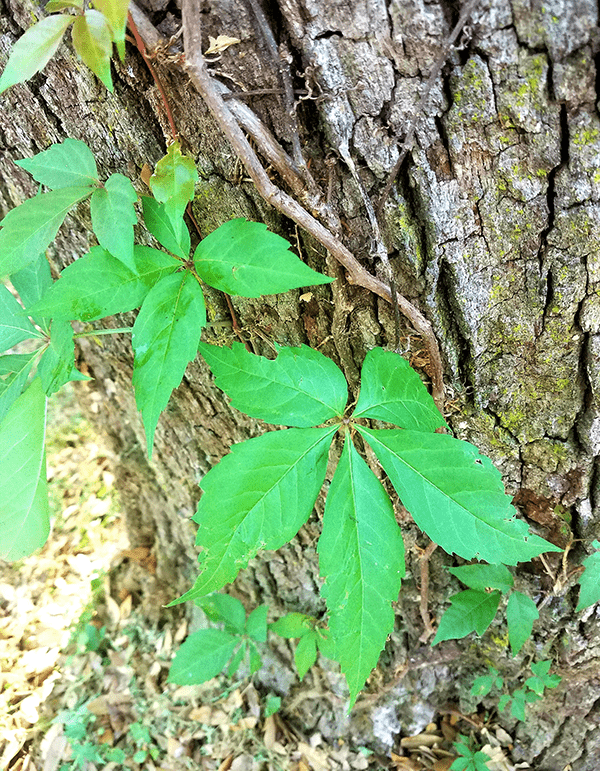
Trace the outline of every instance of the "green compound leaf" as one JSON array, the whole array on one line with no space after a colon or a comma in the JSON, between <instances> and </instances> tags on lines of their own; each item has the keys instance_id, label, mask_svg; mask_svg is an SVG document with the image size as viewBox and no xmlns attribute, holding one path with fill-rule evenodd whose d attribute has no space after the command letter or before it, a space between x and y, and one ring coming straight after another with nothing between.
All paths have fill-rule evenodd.
<instances>
[{"instance_id":1,"label":"green compound leaf","mask_svg":"<svg viewBox=\"0 0 600 771\"><path fill-rule=\"evenodd\" d=\"M196 279L191 273L184 271L167 276L155 285L146 296L133 327L132 343L135 354L133 380L137 405L142 414L147 440L148 456L152 454L154 434L160 414L167 404L174 388L179 386L187 366L196 356L202 328L206 325L206 310L202 291Z\"/></svg>"},{"instance_id":2,"label":"green compound leaf","mask_svg":"<svg viewBox=\"0 0 600 771\"><path fill-rule=\"evenodd\" d=\"M329 447L335 428L290 429L268 433L233 446L230 453L207 473L201 483L204 492L193 520L199 525L196 544L204 548L198 559L202 572L191 589L170 605L192 599L220 588L234 580L238 573L259 550L275 550L287 543L308 519L325 478Z\"/></svg>"},{"instance_id":3,"label":"green compound leaf","mask_svg":"<svg viewBox=\"0 0 600 771\"><path fill-rule=\"evenodd\" d=\"M515 591L510 596L507 605L506 614L510 645L514 656L520 651L523 645L531 634L534 621L539 618L539 612L533 600L527 596L519 592Z\"/></svg>"},{"instance_id":4,"label":"green compound leaf","mask_svg":"<svg viewBox=\"0 0 600 771\"><path fill-rule=\"evenodd\" d=\"M174 227L178 227L177 221L181 219L188 202L193 199L195 184L199 178L193 159L181 153L179 142L172 142L167 149L167 154L158 163L154 172L149 181L149 185L156 200L164 204L166 214L174 222Z\"/></svg>"},{"instance_id":5,"label":"green compound leaf","mask_svg":"<svg viewBox=\"0 0 600 771\"><path fill-rule=\"evenodd\" d=\"M373 430L356 426L372 448L401 499L419 527L436 543L449 553L453 552L467 560L475 558L489 562L513 565L521 561L527 561L543 552L561 550L552 544L529 532L526 523L514 518L516 513L505 493L500 473L486 456L482 455L473 445L444 434L432 434L407 430Z\"/></svg>"},{"instance_id":6,"label":"green compound leaf","mask_svg":"<svg viewBox=\"0 0 600 771\"><path fill-rule=\"evenodd\" d=\"M503 565L474 564L453 568L449 568L449 572L458 578L464 584L473 589L480 591L484 591L489 588L500 590L503 594L508 592L514 586L514 580L509 570Z\"/></svg>"},{"instance_id":7,"label":"green compound leaf","mask_svg":"<svg viewBox=\"0 0 600 771\"><path fill-rule=\"evenodd\" d=\"M5 351L11 348L20 342L30 338L43 337L40 333L23 314L23 310L21 306L6 286L0 283L0 351Z\"/></svg>"},{"instance_id":8,"label":"green compound leaf","mask_svg":"<svg viewBox=\"0 0 600 771\"><path fill-rule=\"evenodd\" d=\"M491 674L477 677L474 681L469 693L473 696L483 697L489 694L493 688L501 689L503 682L503 678L499 676L498 670L492 667L488 667Z\"/></svg>"},{"instance_id":9,"label":"green compound leaf","mask_svg":"<svg viewBox=\"0 0 600 771\"><path fill-rule=\"evenodd\" d=\"M60 189L70 187L80 187L84 186L95 187L99 184L98 174L95 160L91 151L85 143L74 139L68 138L59 144L53 144L46 150L39 153L32 157L14 161L17 165L26 170L35 180L51 189Z\"/></svg>"},{"instance_id":10,"label":"green compound leaf","mask_svg":"<svg viewBox=\"0 0 600 771\"><path fill-rule=\"evenodd\" d=\"M11 406L18 398L22 392L37 356L36 352L29 354L12 354L0 356L0 420L1 422Z\"/></svg>"},{"instance_id":11,"label":"green compound leaf","mask_svg":"<svg viewBox=\"0 0 600 771\"><path fill-rule=\"evenodd\" d=\"M49 516L44 445L46 414L46 401L39 378L35 378L27 389L11 406L0 425L0 498L2 505L0 512L0 559L15 560L29 555L44 544L49 532Z\"/></svg>"},{"instance_id":12,"label":"green compound leaf","mask_svg":"<svg viewBox=\"0 0 600 771\"><path fill-rule=\"evenodd\" d=\"M227 664L232 655L235 648L239 643L239 639L223 631L215 629L203 629L189 635L177 651L169 672L168 681L180 685L202 684L219 674Z\"/></svg>"},{"instance_id":13,"label":"green compound leaf","mask_svg":"<svg viewBox=\"0 0 600 771\"><path fill-rule=\"evenodd\" d=\"M17 291L28 313L45 332L48 329L47 320L36 314L31 312L30 307L37 303L53 284L49 264L45 254L41 253L37 260L18 272L12 274L10 280L14 287Z\"/></svg>"},{"instance_id":14,"label":"green compound leaf","mask_svg":"<svg viewBox=\"0 0 600 771\"><path fill-rule=\"evenodd\" d=\"M95 0L94 7L104 15L107 20L111 30L113 40L116 44L119 55L122 61L125 57L125 35L127 20L129 0Z\"/></svg>"},{"instance_id":15,"label":"green compound leaf","mask_svg":"<svg viewBox=\"0 0 600 771\"><path fill-rule=\"evenodd\" d=\"M129 179L120 174L113 174L107 180L103 188L96 189L91 198L91 208L92 226L100 244L130 269L135 271L134 251L134 235L133 226L138 222L133 204L137 201L137 195Z\"/></svg>"},{"instance_id":16,"label":"green compound leaf","mask_svg":"<svg viewBox=\"0 0 600 771\"><path fill-rule=\"evenodd\" d=\"M353 418L363 417L385 421L407 429L432 432L439 427L446 427L446 423L417 373L402 356L378 347L371 350L367 353L362 367L360 393Z\"/></svg>"},{"instance_id":17,"label":"green compound leaf","mask_svg":"<svg viewBox=\"0 0 600 771\"><path fill-rule=\"evenodd\" d=\"M151 197L142 196L142 202L144 221L147 228L162 246L173 254L185 260L189 258L190 244L190 234L183 218L171 220L165 209L165 205L160 203Z\"/></svg>"},{"instance_id":18,"label":"green compound leaf","mask_svg":"<svg viewBox=\"0 0 600 771\"><path fill-rule=\"evenodd\" d=\"M591 546L597 550L583 561L584 571L579 579L580 587L580 595L576 611L580 611L600 601L600 541L594 540Z\"/></svg>"},{"instance_id":19,"label":"green compound leaf","mask_svg":"<svg viewBox=\"0 0 600 771\"><path fill-rule=\"evenodd\" d=\"M246 624L246 614L244 606L238 599L226 594L213 594L206 597L199 598L196 602L213 622L225 622L226 627L226 631L232 634L242 635L244 633Z\"/></svg>"},{"instance_id":20,"label":"green compound leaf","mask_svg":"<svg viewBox=\"0 0 600 771\"><path fill-rule=\"evenodd\" d=\"M315 272L289 251L290 244L283 238L267 230L266 225L241 219L233 219L223 224L200 242L194 254L195 265L200 277L210 285L229 294L250 297L279 293L303 286L331 283L334 279Z\"/></svg>"},{"instance_id":21,"label":"green compound leaf","mask_svg":"<svg viewBox=\"0 0 600 771\"><path fill-rule=\"evenodd\" d=\"M394 616L391 603L397 600L405 570L403 541L389 497L379 481L355 449L351 439L347 435L342 454L329 489L318 547L320 572L325 579L322 590L329 612L329 628L335 644L335 657L346 677L350 691L350 708L378 660L388 635L393 630Z\"/></svg>"},{"instance_id":22,"label":"green compound leaf","mask_svg":"<svg viewBox=\"0 0 600 771\"><path fill-rule=\"evenodd\" d=\"M11 210L0 223L2 227L0 231L0 278L21 270L31 263L36 261L40 255L54 239L68 211L77 203L88 197L92 191L90 187L69 187L38 195Z\"/></svg>"},{"instance_id":23,"label":"green compound leaf","mask_svg":"<svg viewBox=\"0 0 600 771\"><path fill-rule=\"evenodd\" d=\"M302 681L309 669L315 664L317 656L317 636L315 630L301 637L296 647L294 654L294 658L300 681Z\"/></svg>"},{"instance_id":24,"label":"green compound leaf","mask_svg":"<svg viewBox=\"0 0 600 771\"><path fill-rule=\"evenodd\" d=\"M246 632L254 641L264 643L267 639L267 623L268 605L264 604L251 611L246 624Z\"/></svg>"},{"instance_id":25,"label":"green compound leaf","mask_svg":"<svg viewBox=\"0 0 600 771\"><path fill-rule=\"evenodd\" d=\"M311 427L343 414L347 398L347 385L344 375L332 361L319 352L307 346L281 348L276 359L272 360L249 353L241 343L234 342L230 348L200 343L199 352L208 363L215 377L215 383L230 397L232 406L252 417L259 418L269 423L280 424L298 427Z\"/></svg>"},{"instance_id":26,"label":"green compound leaf","mask_svg":"<svg viewBox=\"0 0 600 771\"><path fill-rule=\"evenodd\" d=\"M81 16L77 16L73 25L72 34L72 41L75 49L81 59L104 84L109 91L113 92L113 87L110 66L110 60L112 52L112 41L111 30L104 15L97 10L89 9Z\"/></svg>"},{"instance_id":27,"label":"green compound leaf","mask_svg":"<svg viewBox=\"0 0 600 771\"><path fill-rule=\"evenodd\" d=\"M480 637L490 625L497 611L501 596L499 591L488 593L468 589L450 597L451 607L447 609L440 620L437 633L432 643L434 645L445 640L462 638L475 630Z\"/></svg>"},{"instance_id":28,"label":"green compound leaf","mask_svg":"<svg viewBox=\"0 0 600 771\"><path fill-rule=\"evenodd\" d=\"M301 637L310 632L314 629L315 622L315 618L296 612L292 612L282 617L270 625L270 630L282 637L290 639Z\"/></svg>"},{"instance_id":29,"label":"green compound leaf","mask_svg":"<svg viewBox=\"0 0 600 771\"><path fill-rule=\"evenodd\" d=\"M550 675L549 671L552 664L552 660L543 660L535 663L531 665L531 669L534 675L525 681L525 685L539 697L543 696L545 688L553 689L557 687L561 681L561 677L557 675Z\"/></svg>"},{"instance_id":30,"label":"green compound leaf","mask_svg":"<svg viewBox=\"0 0 600 771\"><path fill-rule=\"evenodd\" d=\"M75 21L74 17L61 15L45 18L26 31L13 46L9 59L0 79L0 93L15 84L22 83L44 68L57 49L67 28Z\"/></svg>"},{"instance_id":31,"label":"green compound leaf","mask_svg":"<svg viewBox=\"0 0 600 771\"><path fill-rule=\"evenodd\" d=\"M123 263L99 246L95 246L85 255L63 270L60 277L39 302L27 312L55 319L91 321L115 314L132 310L140 306L151 288L164 278L177 270L181 265L166 253L144 246L134 246L136 273L131 272Z\"/></svg>"},{"instance_id":32,"label":"green compound leaf","mask_svg":"<svg viewBox=\"0 0 600 771\"><path fill-rule=\"evenodd\" d=\"M74 369L74 349L73 330L69 322L56 320L52 324L50 332L50 343L40 360L38 367L38 371L45 393L49 396L59 390L63 385L71 380L80 379L72 376Z\"/></svg>"}]
</instances>

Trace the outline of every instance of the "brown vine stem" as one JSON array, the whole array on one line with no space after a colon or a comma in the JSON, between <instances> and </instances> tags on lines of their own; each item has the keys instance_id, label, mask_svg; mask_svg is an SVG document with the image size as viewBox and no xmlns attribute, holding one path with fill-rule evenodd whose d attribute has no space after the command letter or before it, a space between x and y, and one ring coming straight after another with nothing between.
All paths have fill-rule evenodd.
<instances>
[{"instance_id":1,"label":"brown vine stem","mask_svg":"<svg viewBox=\"0 0 600 771\"><path fill-rule=\"evenodd\" d=\"M260 194L265 200L314 236L346 270L348 282L366 288L392 304L393 300L391 288L367 271L340 240L288 194L281 190L271 181L234 116L220 94L207 70L201 47L201 20L199 0L183 0L182 5L184 48L186 55L185 70L241 161ZM410 321L414 327L426 340L431 361L432 396L442 411L444 399L443 368L438 343L430 323L413 304L397 293L396 299L399 309Z\"/></svg>"},{"instance_id":2,"label":"brown vine stem","mask_svg":"<svg viewBox=\"0 0 600 771\"><path fill-rule=\"evenodd\" d=\"M144 60L152 76L159 91L164 107L174 141L178 140L178 134L172 114L167 96L161 81L152 64L148 55L144 41L138 30L137 26L134 20L131 11L128 14L128 25L134 37L136 46Z\"/></svg>"}]
</instances>

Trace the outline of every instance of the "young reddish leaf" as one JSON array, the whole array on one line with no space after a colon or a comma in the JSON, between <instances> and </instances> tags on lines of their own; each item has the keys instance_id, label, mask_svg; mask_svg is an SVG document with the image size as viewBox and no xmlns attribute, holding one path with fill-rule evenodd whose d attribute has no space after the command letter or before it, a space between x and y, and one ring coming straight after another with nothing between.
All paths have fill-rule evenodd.
<instances>
[{"instance_id":1,"label":"young reddish leaf","mask_svg":"<svg viewBox=\"0 0 600 771\"><path fill-rule=\"evenodd\" d=\"M78 16L73 24L72 37L74 47L81 59L104 84L109 91L113 92L113 87L110 66L110 59L112 52L112 40L111 31L105 16L97 10L88 9L83 16Z\"/></svg>"},{"instance_id":2,"label":"young reddish leaf","mask_svg":"<svg viewBox=\"0 0 600 771\"><path fill-rule=\"evenodd\" d=\"M59 144L53 144L46 150L41 152L30 158L16 160L15 164L26 170L35 180L52 189L85 186L96 187L99 183L96 163L92 152L84 142L68 138Z\"/></svg>"},{"instance_id":3,"label":"young reddish leaf","mask_svg":"<svg viewBox=\"0 0 600 771\"><path fill-rule=\"evenodd\" d=\"M347 434L342 454L329 489L318 547L320 572L325 579L322 590L329 612L329 629L335 645L335 657L346 677L350 691L350 708L378 660L388 635L393 629L395 616L390 603L397 600L405 570L403 542L390 499L379 481L355 449L351 439Z\"/></svg>"},{"instance_id":4,"label":"young reddish leaf","mask_svg":"<svg viewBox=\"0 0 600 771\"><path fill-rule=\"evenodd\" d=\"M589 556L583 561L584 571L579 579L580 587L580 592L579 599L576 611L580 611L600 601L600 542L594 539L592 546L596 551Z\"/></svg>"},{"instance_id":5,"label":"young reddish leaf","mask_svg":"<svg viewBox=\"0 0 600 771\"><path fill-rule=\"evenodd\" d=\"M475 630L480 637L490 625L497 611L501 596L499 591L488 593L468 589L450 597L451 607L446 610L440 621L437 633L432 643L434 645L445 640L462 638Z\"/></svg>"},{"instance_id":6,"label":"young reddish leaf","mask_svg":"<svg viewBox=\"0 0 600 771\"><path fill-rule=\"evenodd\" d=\"M241 343L233 342L232 348L222 347L201 343L198 351L208 363L215 377L215 383L230 397L232 406L252 417L259 418L269 423L300 427L314 426L343 414L347 399L347 384L344 376L335 363L316 350L306 346L280 348L276 359L272 360L249 353Z\"/></svg>"},{"instance_id":7,"label":"young reddish leaf","mask_svg":"<svg viewBox=\"0 0 600 771\"><path fill-rule=\"evenodd\" d=\"M142 414L147 440L148 455L151 457L155 430L160 414L167 404L174 388L179 386L187 366L196 356L202 328L206 325L206 311L202 291L195 277L188 270L164 277L152 288L145 298L133 327L132 343L135 354L133 380L137 405Z\"/></svg>"},{"instance_id":8,"label":"young reddish leaf","mask_svg":"<svg viewBox=\"0 0 600 771\"><path fill-rule=\"evenodd\" d=\"M562 550L538 536L529 533L526 523L515 518L516 512L505 492L500 473L486 456L480 454L475 446L447 435L396 429L390 430L373 430L356 426L372 448L401 499L419 527L435 542L449 553L453 552L466 559L476 558L495 564L499 563L514 565L521 561L527 561L543 552Z\"/></svg>"},{"instance_id":9,"label":"young reddish leaf","mask_svg":"<svg viewBox=\"0 0 600 771\"><path fill-rule=\"evenodd\" d=\"M192 200L198 175L193 159L182 153L178 142L172 142L167 149L167 154L158 163L154 172L149 181L149 185L156 200L164 204L165 211L174 224L182 217L188 202Z\"/></svg>"},{"instance_id":10,"label":"young reddish leaf","mask_svg":"<svg viewBox=\"0 0 600 771\"><path fill-rule=\"evenodd\" d=\"M166 253L144 246L134 246L136 273L131 271L99 245L95 246L86 254L63 270L60 277L39 301L28 312L54 319L91 321L139 307L150 290L163 278L175 272L181 265Z\"/></svg>"},{"instance_id":11,"label":"young reddish leaf","mask_svg":"<svg viewBox=\"0 0 600 771\"><path fill-rule=\"evenodd\" d=\"M42 337L41 333L35 328L24 314L21 306L9 290L4 285L0 283L0 352L6 351L20 342L30 338Z\"/></svg>"},{"instance_id":12,"label":"young reddish leaf","mask_svg":"<svg viewBox=\"0 0 600 771\"><path fill-rule=\"evenodd\" d=\"M104 15L108 22L112 32L112 38L116 44L121 60L124 60L125 54L125 36L128 12L129 0L95 0L94 7Z\"/></svg>"},{"instance_id":13,"label":"young reddish leaf","mask_svg":"<svg viewBox=\"0 0 600 771\"><path fill-rule=\"evenodd\" d=\"M391 351L376 347L368 352L363 363L361 374L360 395L353 414L353 418L363 417L385 421L407 429L433 432L436 428L446 426L446 423L416 372L403 357Z\"/></svg>"},{"instance_id":14,"label":"young reddish leaf","mask_svg":"<svg viewBox=\"0 0 600 771\"><path fill-rule=\"evenodd\" d=\"M178 650L172 663L167 680L178 685L190 685L203 683L219 674L225 667L239 642L239 638L217 629L203 629L189 635Z\"/></svg>"},{"instance_id":15,"label":"young reddish leaf","mask_svg":"<svg viewBox=\"0 0 600 771\"><path fill-rule=\"evenodd\" d=\"M44 544L49 532L49 516L44 445L46 414L46 401L39 378L35 378L27 389L12 405L0 425L0 499L2 503L0 510L0 559L15 560L29 555Z\"/></svg>"},{"instance_id":16,"label":"young reddish leaf","mask_svg":"<svg viewBox=\"0 0 600 771\"><path fill-rule=\"evenodd\" d=\"M539 613L537 607L531 598L519 592L515 591L510 596L507 605L506 614L510 645L514 656L519 652L525 642L531 634L534 621L539 618Z\"/></svg>"},{"instance_id":17,"label":"young reddish leaf","mask_svg":"<svg viewBox=\"0 0 600 771\"><path fill-rule=\"evenodd\" d=\"M176 604L211 592L234 580L237 574L259 550L275 550L287 543L308 519L324 480L327 467L328 451L335 428L298 429L270 432L233 446L230 453L207 473L201 483L204 492L193 520L199 525L196 542L202 549L199 559L202 572L191 589L171 604Z\"/></svg>"},{"instance_id":18,"label":"young reddish leaf","mask_svg":"<svg viewBox=\"0 0 600 771\"><path fill-rule=\"evenodd\" d=\"M0 93L17 83L22 83L29 79L38 71L42 70L56 51L66 30L76 20L71 16L59 15L61 16L50 16L42 20L26 31L13 46L9 59L0 79Z\"/></svg>"},{"instance_id":19,"label":"young reddish leaf","mask_svg":"<svg viewBox=\"0 0 600 771\"><path fill-rule=\"evenodd\" d=\"M229 294L250 297L279 293L303 286L331 283L334 279L313 271L289 250L290 244L284 239L274 233L267 231L266 225L241 219L233 219L223 224L200 242L194 254L194 262L199 275L209 285Z\"/></svg>"},{"instance_id":20,"label":"young reddish leaf","mask_svg":"<svg viewBox=\"0 0 600 771\"><path fill-rule=\"evenodd\" d=\"M0 278L19 271L38 259L40 255L54 239L68 211L78 202L88 197L92 191L90 187L70 187L37 195L11 210L0 223Z\"/></svg>"},{"instance_id":21,"label":"young reddish leaf","mask_svg":"<svg viewBox=\"0 0 600 771\"><path fill-rule=\"evenodd\" d=\"M103 188L96 189L91 198L91 213L93 229L101 246L111 253L132 271L136 270L134 255L134 235L133 226L138 222L133 204L137 201L137 195L129 179L120 174L113 174L108 179Z\"/></svg>"},{"instance_id":22,"label":"young reddish leaf","mask_svg":"<svg viewBox=\"0 0 600 771\"><path fill-rule=\"evenodd\" d=\"M146 226L149 231L165 249L185 260L189 258L190 244L190 236L189 231L183 219L173 220L169 217L165 209L165 205L148 196L142 196L142 201L144 220Z\"/></svg>"}]
</instances>

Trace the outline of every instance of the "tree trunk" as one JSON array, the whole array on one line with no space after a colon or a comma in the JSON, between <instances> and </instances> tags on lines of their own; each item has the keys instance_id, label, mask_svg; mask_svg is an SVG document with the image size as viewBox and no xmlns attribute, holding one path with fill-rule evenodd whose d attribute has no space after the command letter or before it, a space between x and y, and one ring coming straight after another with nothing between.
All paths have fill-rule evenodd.
<instances>
[{"instance_id":1,"label":"tree trunk","mask_svg":"<svg viewBox=\"0 0 600 771\"><path fill-rule=\"evenodd\" d=\"M562 546L578 538L567 558L571 570L600 533L600 294L600 122L597 107L598 9L595 0L480 0L431 89L410 149L385 205L384 218L397 290L418 306L432 324L445 360L446 414L457 437L471 441L496 462L521 514L538 533ZM280 1L264 7L280 49L276 62L246 0L214 0L203 5L203 40L223 34L241 39L217 57L210 69L232 90L276 89L244 99L287 148L293 142L279 67L287 67L300 94L297 114L305 159L342 221L341 239L371 273L386 275L372 248L373 235L357 183L344 159L348 147L369 197L375 204L393 167L427 81L461 12L450 0ZM449 699L473 706L468 688L488 663L515 674L535 651L553 660L563 684L530 709L530 720L517 726L514 758L553 771L571 763L573 771L591 771L599 768L600 621L594 610L575 615L576 592L570 584L560 590L561 560L548 560L559 578L551 578L538 559L517 573L519 584L535 598L551 595L522 654L511 660L500 615L482 640L421 646L419 551L426 542L408 516L403 518L408 573L397 605L396 628L357 708L346 716L343 682L335 666L324 660L298 686L287 644L276 645L260 675L265 685L296 696L296 718L304 727L389 749L401 734L418 732ZM192 515L200 495L198 482L232 444L263 432L265 426L231 409L200 358L191 364L159 423L152 462L146 460L143 432L131 389L132 355L128 340L117 336L81 344L81 357L102 400L95 419L119 452L118 483L132 544L151 547L156 558L156 576L139 571L129 579L151 619L166 613L160 606L186 589L196 573ZM356 396L362 358L372 346L400 347L425 377L432 374L425 343L402 318L398 342L392 306L367 290L347 283L344 271L319 243L261 199L180 66L180 40L155 52L154 65L166 89L184 148L195 158L200 176L193 209L203 235L234 216L263 221L287 238L311 266L338 278L334 285L257 299L231 298L237 322L257 353L269 354L273 344L316 346L341 366ZM139 53L130 45L125 64L114 62L115 95L111 95L74 56L68 41L40 75L8 91L0 100L0 212L4 213L36 191L29 177L12 163L68 136L84 140L96 155L101 173L125 172L142 193L141 169L162 157L170 131L157 89ZM290 545L252 561L231 588L250 608L267 601L273 612L323 613L315 549L323 500L319 499L313 516ZM85 204L68 220L49 255L56 271L86 252L90 234ZM29 0L0 0L0 61L40 8ZM438 549L430 562L429 609L435 619L457 586L442 567L454 561ZM147 15L167 38L179 30L179 2L143 0ZM232 321L222 294L207 289L210 321ZM125 326L132 318L107 319L107 326ZM228 342L234 333L225 323L219 335Z\"/></svg>"}]
</instances>

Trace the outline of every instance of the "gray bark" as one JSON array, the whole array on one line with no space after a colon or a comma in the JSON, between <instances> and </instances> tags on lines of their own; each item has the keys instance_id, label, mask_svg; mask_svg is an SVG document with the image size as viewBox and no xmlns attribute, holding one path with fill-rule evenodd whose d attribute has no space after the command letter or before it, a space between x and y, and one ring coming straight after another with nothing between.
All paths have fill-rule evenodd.
<instances>
[{"instance_id":1,"label":"gray bark","mask_svg":"<svg viewBox=\"0 0 600 771\"><path fill-rule=\"evenodd\" d=\"M447 416L457 436L469 440L494 459L521 513L539 534L564 546L573 534L572 567L600 532L600 171L600 122L597 104L598 7L592 0L482 0L433 89L418 126L415 141L384 209L397 286L433 323L446 363ZM575 615L576 594L571 585L551 598L521 656L510 659L500 616L481 642L420 648L418 530L404 521L409 570L398 602L396 629L369 684L367 696L350 717L345 715L344 686L336 669L325 661L298 687L292 672L290 648L279 644L261 675L265 683L296 696L297 720L333 738L344 735L388 749L402 732L419 731L449 698L469 708L468 686L489 662L514 673L533 653L553 658L564 683L531 710L531 720L517 727L514 756L543 771L554 771L571 762L573 771L594 771L600 763L599 699L600 625L597 610ZM341 159L349 147L369 195L376 200L395 161L425 82L458 16L454 3L417 0L281 0L268 8L275 35L289 53L294 84L314 92L298 109L302 144L315 178L330 194L344 225L344 242L372 272L382 271L371 252L371 231L355 181ZM230 408L199 358L190 365L159 424L152 463L145 459L143 433L130 388L132 357L127 340L104 338L104 346L82 345L81 355L104 401L96 418L119 452L118 481L133 545L152 546L157 560L156 577L133 571L129 577L151 619L163 612L159 606L187 588L195 572L193 515L203 474L236 442L262 432L265 427ZM259 198L184 75L165 56L155 65L165 82L180 132L202 175L193 209L204 234L234 215L260 220L292 240L309 264L339 277L333 286L255 300L233 299L240 325L259 353L269 353L269 343L313 345L338 362L356 392L360 364L369 347L396 345L392 308L365 290L348 285L333 259ZM41 75L0 97L0 212L4 212L35 191L27 175L11 163L70 136L88 142L104 172L127 172L141 191L140 169L163 156L167 131L157 90L137 53L131 47L125 64L114 63L115 94L111 96L75 58L67 42ZM313 517L289 546L253 561L231 589L251 607L266 600L274 611L323 613L315 548L323 502L319 500ZM216 0L205 4L204 34L237 36L242 42L224 52L212 69L233 89L281 88L279 76L243 0ZM84 206L69 219L50 255L56 270L84 254L90 235ZM39 7L33 2L0 1L0 63ZM281 94L245 100L288 147L291 139ZM459 588L441 567L454 563L438 549L431 562L430 609L438 618L448 596ZM540 599L556 587L537 559L518 576L521 587ZM424 345L405 324L402 344L413 363L428 375ZM223 297L208 290L210 320L230 320ZM167 35L177 29L176 18L163 14L150 15ZM402 680L393 676L407 661L411 668ZM121 327L127 318L106 322Z\"/></svg>"}]
</instances>

